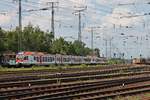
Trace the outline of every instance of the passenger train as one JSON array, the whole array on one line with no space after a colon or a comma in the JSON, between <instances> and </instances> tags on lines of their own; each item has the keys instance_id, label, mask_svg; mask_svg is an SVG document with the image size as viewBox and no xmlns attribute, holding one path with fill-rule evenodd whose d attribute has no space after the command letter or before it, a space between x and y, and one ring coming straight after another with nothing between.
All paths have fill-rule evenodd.
<instances>
[{"instance_id":1,"label":"passenger train","mask_svg":"<svg viewBox=\"0 0 150 100\"><path fill-rule=\"evenodd\" d=\"M85 56L80 56L64 55L56 54L56 55L40 52L20 52L16 54L5 54L1 55L0 59L0 63L3 65L12 66L31 66L35 65L40 66L47 66L53 64L59 65L68 64L72 65L79 64L106 64L107 60L103 57L99 58L100 57L91 56L83 57Z\"/></svg>"}]
</instances>

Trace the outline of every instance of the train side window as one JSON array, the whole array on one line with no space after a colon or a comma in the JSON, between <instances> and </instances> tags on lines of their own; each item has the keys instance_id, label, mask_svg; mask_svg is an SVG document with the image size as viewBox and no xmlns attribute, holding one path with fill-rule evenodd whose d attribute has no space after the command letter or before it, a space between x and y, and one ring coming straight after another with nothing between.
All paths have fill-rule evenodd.
<instances>
[{"instance_id":1,"label":"train side window","mask_svg":"<svg viewBox=\"0 0 150 100\"><path fill-rule=\"evenodd\" d=\"M46 57L43 57L43 61L44 63L46 59L44 58Z\"/></svg>"},{"instance_id":2,"label":"train side window","mask_svg":"<svg viewBox=\"0 0 150 100\"><path fill-rule=\"evenodd\" d=\"M50 62L52 62L53 58L51 57L49 58L51 58Z\"/></svg>"},{"instance_id":3,"label":"train side window","mask_svg":"<svg viewBox=\"0 0 150 100\"><path fill-rule=\"evenodd\" d=\"M44 62L47 62L47 57L44 57Z\"/></svg>"},{"instance_id":4,"label":"train side window","mask_svg":"<svg viewBox=\"0 0 150 100\"><path fill-rule=\"evenodd\" d=\"M52 62L52 57L50 57L50 62Z\"/></svg>"},{"instance_id":5,"label":"train side window","mask_svg":"<svg viewBox=\"0 0 150 100\"><path fill-rule=\"evenodd\" d=\"M43 56L42 58L41 56L41 62L45 61L44 60Z\"/></svg>"},{"instance_id":6,"label":"train side window","mask_svg":"<svg viewBox=\"0 0 150 100\"><path fill-rule=\"evenodd\" d=\"M49 62L49 57L47 57L47 61Z\"/></svg>"},{"instance_id":7,"label":"train side window","mask_svg":"<svg viewBox=\"0 0 150 100\"><path fill-rule=\"evenodd\" d=\"M45 57L46 62L48 62L48 57Z\"/></svg>"},{"instance_id":8,"label":"train side window","mask_svg":"<svg viewBox=\"0 0 150 100\"><path fill-rule=\"evenodd\" d=\"M51 58L51 63L53 61L53 57L49 57Z\"/></svg>"},{"instance_id":9,"label":"train side window","mask_svg":"<svg viewBox=\"0 0 150 100\"><path fill-rule=\"evenodd\" d=\"M50 62L50 57L49 58L48 56L47 61Z\"/></svg>"},{"instance_id":10,"label":"train side window","mask_svg":"<svg viewBox=\"0 0 150 100\"><path fill-rule=\"evenodd\" d=\"M40 62L40 58L38 56L37 58L37 62Z\"/></svg>"},{"instance_id":11,"label":"train side window","mask_svg":"<svg viewBox=\"0 0 150 100\"><path fill-rule=\"evenodd\" d=\"M43 58L43 62L47 61L46 60L44 56Z\"/></svg>"},{"instance_id":12,"label":"train side window","mask_svg":"<svg viewBox=\"0 0 150 100\"><path fill-rule=\"evenodd\" d=\"M57 61L60 61L60 58L57 58Z\"/></svg>"},{"instance_id":13,"label":"train side window","mask_svg":"<svg viewBox=\"0 0 150 100\"><path fill-rule=\"evenodd\" d=\"M36 57L36 61L38 61L38 57Z\"/></svg>"},{"instance_id":14,"label":"train side window","mask_svg":"<svg viewBox=\"0 0 150 100\"><path fill-rule=\"evenodd\" d=\"M54 56L52 60L54 61Z\"/></svg>"}]
</instances>

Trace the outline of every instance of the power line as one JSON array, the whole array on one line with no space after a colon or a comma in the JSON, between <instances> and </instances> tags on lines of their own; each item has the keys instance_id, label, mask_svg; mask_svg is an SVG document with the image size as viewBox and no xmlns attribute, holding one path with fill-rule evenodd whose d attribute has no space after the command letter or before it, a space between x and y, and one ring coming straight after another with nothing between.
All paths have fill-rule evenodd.
<instances>
[{"instance_id":1,"label":"power line","mask_svg":"<svg viewBox=\"0 0 150 100\"><path fill-rule=\"evenodd\" d=\"M9 7L7 6L11 7L10 6L14 8L16 8L15 4L14 6L12 2L4 1L0 1L1 3L0 4L2 4L2 6L6 6ZM5 10L6 10L6 9L5 8Z\"/></svg>"},{"instance_id":2,"label":"power line","mask_svg":"<svg viewBox=\"0 0 150 100\"><path fill-rule=\"evenodd\" d=\"M55 17L54 19L55 15L54 17L55 12L54 8L56 8L56 6L55 5L59 3L57 2L47 2L48 5L50 5L50 7L41 8L39 9L33 9L23 11L26 12L41 11L48 10L51 8L51 32L55 38L55 25L54 21Z\"/></svg>"}]
</instances>

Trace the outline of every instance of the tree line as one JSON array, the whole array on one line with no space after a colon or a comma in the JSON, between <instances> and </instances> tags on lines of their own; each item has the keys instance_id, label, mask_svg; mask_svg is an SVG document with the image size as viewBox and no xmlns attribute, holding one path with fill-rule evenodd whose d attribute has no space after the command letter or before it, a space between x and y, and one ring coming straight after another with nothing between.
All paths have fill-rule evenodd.
<instances>
[{"instance_id":1,"label":"tree line","mask_svg":"<svg viewBox=\"0 0 150 100\"><path fill-rule=\"evenodd\" d=\"M37 27L33 27L33 26L29 24L28 26L24 27L24 28L21 33L21 34L20 36L19 28L14 29L14 30L9 31L3 30L4 29L0 28L0 53L6 52L18 52L18 47L19 41L18 41L20 37L21 36L21 50L24 51L34 51L45 52L53 54L57 54L72 55L78 55L82 56L91 55L92 51L90 48L86 47L86 45L82 42L76 40L73 42L66 41L65 39L61 37L57 39L54 39L54 36L49 32L45 32L41 30L37 25ZM96 54L97 55L99 56L99 49L96 49L94 50Z\"/></svg>"}]
</instances>

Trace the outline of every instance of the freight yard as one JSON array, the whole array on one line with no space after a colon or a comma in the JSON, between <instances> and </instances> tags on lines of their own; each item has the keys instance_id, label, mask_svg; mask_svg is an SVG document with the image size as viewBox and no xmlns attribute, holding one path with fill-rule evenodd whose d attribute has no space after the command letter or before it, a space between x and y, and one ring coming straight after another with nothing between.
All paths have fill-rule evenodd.
<instances>
[{"instance_id":1,"label":"freight yard","mask_svg":"<svg viewBox=\"0 0 150 100\"><path fill-rule=\"evenodd\" d=\"M0 100L150 100L150 11L150 1L146 0L0 0Z\"/></svg>"}]
</instances>

